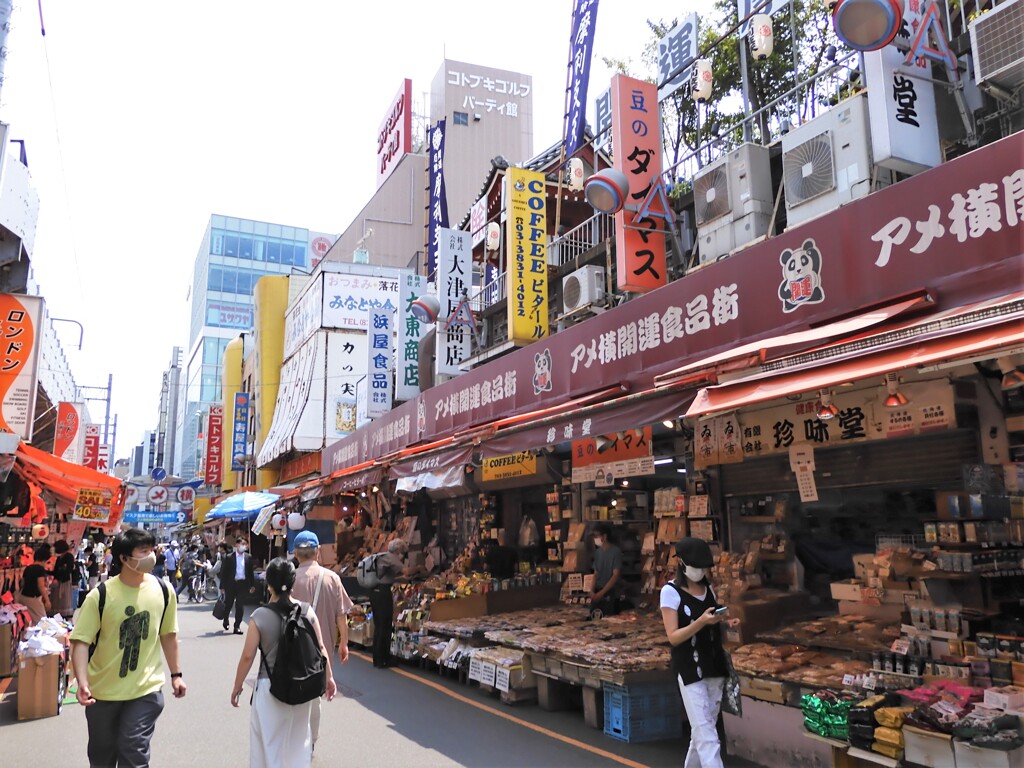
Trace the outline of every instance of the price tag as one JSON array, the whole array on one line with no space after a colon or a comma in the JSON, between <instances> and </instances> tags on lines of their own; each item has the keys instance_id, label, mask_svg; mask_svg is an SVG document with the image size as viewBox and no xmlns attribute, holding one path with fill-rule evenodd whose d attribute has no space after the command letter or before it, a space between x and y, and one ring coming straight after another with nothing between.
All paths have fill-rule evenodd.
<instances>
[{"instance_id":1,"label":"price tag","mask_svg":"<svg viewBox=\"0 0 1024 768\"><path fill-rule=\"evenodd\" d=\"M865 677L863 683L863 687L868 690L874 690L877 686L877 679L874 675L870 675Z\"/></svg>"},{"instance_id":2,"label":"price tag","mask_svg":"<svg viewBox=\"0 0 1024 768\"><path fill-rule=\"evenodd\" d=\"M510 669L503 667L498 667L496 671L496 676L495 687L502 692L508 692L510 687Z\"/></svg>"},{"instance_id":3,"label":"price tag","mask_svg":"<svg viewBox=\"0 0 1024 768\"><path fill-rule=\"evenodd\" d=\"M470 668L468 678L470 680L474 680L479 681L481 678L482 667L483 665L481 661L473 657L470 661Z\"/></svg>"},{"instance_id":4,"label":"price tag","mask_svg":"<svg viewBox=\"0 0 1024 768\"><path fill-rule=\"evenodd\" d=\"M892 643L891 650L893 652L902 655L907 655L909 652L912 644L908 638L898 638Z\"/></svg>"},{"instance_id":5,"label":"price tag","mask_svg":"<svg viewBox=\"0 0 1024 768\"><path fill-rule=\"evenodd\" d=\"M496 665L488 662L481 662L480 674L479 678L480 684L492 687L495 687L496 675Z\"/></svg>"},{"instance_id":6,"label":"price tag","mask_svg":"<svg viewBox=\"0 0 1024 768\"><path fill-rule=\"evenodd\" d=\"M856 682L856 677L852 674L846 674L843 678L843 683L844 687L853 687Z\"/></svg>"}]
</instances>

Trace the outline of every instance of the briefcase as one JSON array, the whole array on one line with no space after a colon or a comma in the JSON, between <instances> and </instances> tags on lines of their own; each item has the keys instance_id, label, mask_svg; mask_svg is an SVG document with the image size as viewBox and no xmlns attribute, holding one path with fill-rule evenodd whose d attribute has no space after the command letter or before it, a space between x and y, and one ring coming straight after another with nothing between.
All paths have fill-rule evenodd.
<instances>
[{"instance_id":1,"label":"briefcase","mask_svg":"<svg viewBox=\"0 0 1024 768\"><path fill-rule=\"evenodd\" d=\"M223 597L218 597L218 598L213 608L213 614L215 619L223 621L228 617L228 611L226 603Z\"/></svg>"}]
</instances>

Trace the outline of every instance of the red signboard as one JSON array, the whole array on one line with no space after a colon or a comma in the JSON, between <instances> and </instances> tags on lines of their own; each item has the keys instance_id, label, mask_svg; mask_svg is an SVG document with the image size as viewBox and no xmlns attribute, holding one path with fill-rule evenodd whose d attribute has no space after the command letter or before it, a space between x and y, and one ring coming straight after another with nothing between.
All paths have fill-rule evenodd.
<instances>
[{"instance_id":1,"label":"red signboard","mask_svg":"<svg viewBox=\"0 0 1024 768\"><path fill-rule=\"evenodd\" d=\"M602 314L435 387L329 447L324 452L324 471L335 471L386 455L421 441L437 439L497 419L549 407L621 383L634 392L651 387L655 376L747 343L809 329L925 289L935 300L935 312L1002 296L1019 285L1024 268L1021 221L1024 215L1024 133L1019 133L846 205L837 211L762 242ZM807 274L794 274L793 256L806 256Z\"/></svg>"},{"instance_id":2,"label":"red signboard","mask_svg":"<svg viewBox=\"0 0 1024 768\"><path fill-rule=\"evenodd\" d=\"M77 404L69 402L62 402L58 404L53 453L54 455L72 463L79 463L82 459L79 449L81 444L81 428L79 408Z\"/></svg>"},{"instance_id":3,"label":"red signboard","mask_svg":"<svg viewBox=\"0 0 1024 768\"><path fill-rule=\"evenodd\" d=\"M652 426L646 426L641 429L625 431L602 436L600 446L596 438L574 441L572 445L572 466L576 468L597 464L605 464L644 457L652 455Z\"/></svg>"},{"instance_id":4,"label":"red signboard","mask_svg":"<svg viewBox=\"0 0 1024 768\"><path fill-rule=\"evenodd\" d=\"M221 481L223 460L223 405L210 406L206 439L205 482L209 485L219 485Z\"/></svg>"},{"instance_id":5,"label":"red signboard","mask_svg":"<svg viewBox=\"0 0 1024 768\"><path fill-rule=\"evenodd\" d=\"M378 130L377 159L377 186L380 187L393 171L402 157L411 151L412 112L411 97L412 81L407 78L393 100Z\"/></svg>"},{"instance_id":6,"label":"red signboard","mask_svg":"<svg viewBox=\"0 0 1024 768\"><path fill-rule=\"evenodd\" d=\"M305 453L285 463L280 472L280 482L286 482L309 475L319 473L321 466L321 451L315 451L317 452Z\"/></svg>"},{"instance_id":7,"label":"red signboard","mask_svg":"<svg viewBox=\"0 0 1024 768\"><path fill-rule=\"evenodd\" d=\"M614 167L624 173L629 181L630 191L626 204L638 207L638 211L624 210L615 215L617 283L619 290L645 293L667 284L665 221L666 211L661 176L662 167L660 118L656 85L619 74L612 77L612 138L615 149Z\"/></svg>"},{"instance_id":8,"label":"red signboard","mask_svg":"<svg viewBox=\"0 0 1024 768\"><path fill-rule=\"evenodd\" d=\"M85 426L85 435L83 455L83 465L93 469L97 469L99 458L100 436L100 430L99 425L91 424Z\"/></svg>"}]
</instances>

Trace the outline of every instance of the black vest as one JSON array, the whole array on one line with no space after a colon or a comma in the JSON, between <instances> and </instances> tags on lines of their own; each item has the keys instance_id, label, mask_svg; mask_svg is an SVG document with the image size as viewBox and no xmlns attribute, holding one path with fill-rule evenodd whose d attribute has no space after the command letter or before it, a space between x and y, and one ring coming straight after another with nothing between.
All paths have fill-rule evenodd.
<instances>
[{"instance_id":1,"label":"black vest","mask_svg":"<svg viewBox=\"0 0 1024 768\"><path fill-rule=\"evenodd\" d=\"M685 686L709 678L726 677L727 671L723 650L720 624L705 627L690 638L671 649L671 665L673 673L681 677ZM680 597L680 605L678 611L678 627L685 628L711 607L719 607L712 591L708 586L704 599L700 600L671 581L668 583L676 590Z\"/></svg>"}]
</instances>

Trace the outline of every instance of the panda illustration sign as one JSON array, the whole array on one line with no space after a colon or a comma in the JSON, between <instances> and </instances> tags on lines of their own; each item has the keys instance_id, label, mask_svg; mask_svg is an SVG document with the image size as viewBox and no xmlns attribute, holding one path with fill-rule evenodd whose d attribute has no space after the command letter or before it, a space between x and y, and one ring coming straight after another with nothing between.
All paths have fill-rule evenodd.
<instances>
[{"instance_id":1,"label":"panda illustration sign","mask_svg":"<svg viewBox=\"0 0 1024 768\"><path fill-rule=\"evenodd\" d=\"M551 391L553 387L552 374L552 358L550 349L546 349L541 352L537 353L534 358L535 368L533 379L533 386L535 395Z\"/></svg>"},{"instance_id":2,"label":"panda illustration sign","mask_svg":"<svg viewBox=\"0 0 1024 768\"><path fill-rule=\"evenodd\" d=\"M813 239L806 239L802 246L796 249L786 249L780 255L783 278L778 290L778 295L783 304L784 312L789 313L804 305L823 303L825 297L821 279L822 259L820 251Z\"/></svg>"}]
</instances>

